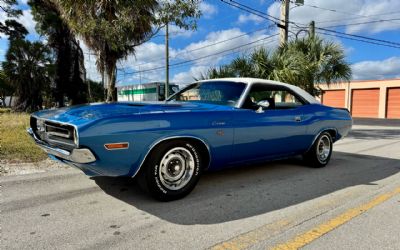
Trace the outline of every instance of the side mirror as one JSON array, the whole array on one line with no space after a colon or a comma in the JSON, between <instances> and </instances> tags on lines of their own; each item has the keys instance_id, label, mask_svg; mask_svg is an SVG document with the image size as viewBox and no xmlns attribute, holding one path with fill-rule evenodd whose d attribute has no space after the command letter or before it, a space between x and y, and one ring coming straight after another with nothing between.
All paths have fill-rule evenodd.
<instances>
[{"instance_id":1,"label":"side mirror","mask_svg":"<svg viewBox=\"0 0 400 250\"><path fill-rule=\"evenodd\" d=\"M256 104L259 106L265 109L266 109L271 106L270 105L270 104L268 100L264 100L260 101Z\"/></svg>"},{"instance_id":2,"label":"side mirror","mask_svg":"<svg viewBox=\"0 0 400 250\"><path fill-rule=\"evenodd\" d=\"M268 100L263 100L261 101L260 101L256 104L260 107L255 111L258 113L263 113L265 108L266 110L269 106L270 108L270 104Z\"/></svg>"},{"instance_id":3,"label":"side mirror","mask_svg":"<svg viewBox=\"0 0 400 250\"><path fill-rule=\"evenodd\" d=\"M177 87L172 87L173 94L174 93L175 93L179 91L179 88Z\"/></svg>"}]
</instances>

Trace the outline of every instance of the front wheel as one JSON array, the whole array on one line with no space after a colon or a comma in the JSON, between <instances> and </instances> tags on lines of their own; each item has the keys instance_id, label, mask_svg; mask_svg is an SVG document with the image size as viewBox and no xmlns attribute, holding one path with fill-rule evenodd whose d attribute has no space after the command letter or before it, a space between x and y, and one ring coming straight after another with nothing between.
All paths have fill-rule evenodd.
<instances>
[{"instance_id":1,"label":"front wheel","mask_svg":"<svg viewBox=\"0 0 400 250\"><path fill-rule=\"evenodd\" d=\"M331 135L327 132L322 132L318 137L308 152L303 156L308 165L312 167L319 168L323 167L327 165L331 157L332 153L332 147L333 143Z\"/></svg>"},{"instance_id":2,"label":"front wheel","mask_svg":"<svg viewBox=\"0 0 400 250\"><path fill-rule=\"evenodd\" d=\"M202 164L203 164L201 156L194 144L180 140L174 141L166 142L158 146L150 153L149 157L146 161L144 172L145 185L152 196L159 200L166 201L176 200L185 196L193 190L199 179L202 172Z\"/></svg>"}]
</instances>

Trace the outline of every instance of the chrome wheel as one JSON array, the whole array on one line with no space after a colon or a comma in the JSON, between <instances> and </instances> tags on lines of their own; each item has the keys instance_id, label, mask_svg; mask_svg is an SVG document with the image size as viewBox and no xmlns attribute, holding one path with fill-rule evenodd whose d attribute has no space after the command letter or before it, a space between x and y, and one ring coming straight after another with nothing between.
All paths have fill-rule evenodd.
<instances>
[{"instance_id":1,"label":"chrome wheel","mask_svg":"<svg viewBox=\"0 0 400 250\"><path fill-rule=\"evenodd\" d=\"M160 182L162 183L164 187L170 190L178 190L186 186L192 178L195 168L195 162L193 154L187 149L183 147L175 147L168 151L163 157L160 162L159 173Z\"/></svg>"},{"instance_id":2,"label":"chrome wheel","mask_svg":"<svg viewBox=\"0 0 400 250\"><path fill-rule=\"evenodd\" d=\"M320 162L323 163L327 160L330 154L331 150L331 143L330 138L326 135L322 135L324 136L321 136L318 142L316 149L317 157Z\"/></svg>"}]
</instances>

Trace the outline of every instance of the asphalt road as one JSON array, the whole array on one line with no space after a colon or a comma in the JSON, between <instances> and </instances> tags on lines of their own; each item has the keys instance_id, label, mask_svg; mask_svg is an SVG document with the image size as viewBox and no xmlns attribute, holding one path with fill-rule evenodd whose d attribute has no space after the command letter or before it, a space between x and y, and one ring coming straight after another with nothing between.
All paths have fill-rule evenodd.
<instances>
[{"instance_id":1,"label":"asphalt road","mask_svg":"<svg viewBox=\"0 0 400 250\"><path fill-rule=\"evenodd\" d=\"M348 137L334 145L334 151L330 164L324 169L314 169L306 167L297 159L239 168L204 175L193 193L181 200L167 203L157 202L141 191L135 183L125 178L89 178L77 170L71 168L34 174L0 177L1 183L1 249L208 249L247 249L292 248L303 247L307 249L400 249L400 125L396 123L390 124L380 124L364 122L356 126Z\"/></svg>"}]
</instances>

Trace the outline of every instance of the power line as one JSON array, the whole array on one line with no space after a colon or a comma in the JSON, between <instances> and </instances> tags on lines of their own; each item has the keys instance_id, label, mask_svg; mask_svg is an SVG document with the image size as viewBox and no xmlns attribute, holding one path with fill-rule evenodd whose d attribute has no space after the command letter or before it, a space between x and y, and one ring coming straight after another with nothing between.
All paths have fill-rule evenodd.
<instances>
[{"instance_id":1,"label":"power line","mask_svg":"<svg viewBox=\"0 0 400 250\"><path fill-rule=\"evenodd\" d=\"M390 41L386 40L373 38L359 35L351 34L334 30L326 29L327 28L316 27L316 29L317 29L330 32L353 37L360 38L373 41L389 44L396 45L396 46L400 46L400 43Z\"/></svg>"},{"instance_id":2,"label":"power line","mask_svg":"<svg viewBox=\"0 0 400 250\"><path fill-rule=\"evenodd\" d=\"M190 50L185 50L178 53L171 57L169 58L174 59L181 55L186 54L207 48L233 40L239 38L264 30L272 28L269 26L267 27L266 27L248 32L237 36L231 37L227 39L216 42L200 47ZM153 60L139 64L133 66L136 67L141 66L152 63L153 62L158 62L166 59L164 58L165 57L154 60Z\"/></svg>"},{"instance_id":3,"label":"power line","mask_svg":"<svg viewBox=\"0 0 400 250\"><path fill-rule=\"evenodd\" d=\"M223 56L228 56L236 54L245 50L245 49L249 50L250 49L256 48L262 46L264 46L269 43L273 42L273 40L272 40L268 42L264 42L261 44L257 44L259 45L252 46L248 48L243 49L243 48L237 51L226 54ZM174 68L178 68L184 66L186 66L186 64L182 64L182 65L175 66ZM131 75L140 73L142 72L133 72L131 73L129 74ZM118 82L124 81L125 77L122 79L118 80ZM162 69L157 69L157 71L161 70ZM189 63L192 64L193 64L193 62ZM214 56L216 55L211 55ZM278 35L277 33L276 35ZM147 79L149 79L148 77Z\"/></svg>"},{"instance_id":4,"label":"power line","mask_svg":"<svg viewBox=\"0 0 400 250\"><path fill-rule=\"evenodd\" d=\"M385 44L380 43L376 42L370 41L354 38L341 35L337 34L335 34L324 32L317 31L318 34L321 34L331 36L338 37L350 40L363 42L366 43L377 45L388 47L396 48L400 49L400 46L396 46Z\"/></svg>"},{"instance_id":5,"label":"power line","mask_svg":"<svg viewBox=\"0 0 400 250\"><path fill-rule=\"evenodd\" d=\"M193 62L201 60L207 58L223 54L227 52L231 51L251 45L271 38L278 35L279 34L275 34L257 40L252 42L247 43L233 48L225 50L212 54L207 55L193 59L183 61L175 63L170 65L170 67L174 67L187 64ZM129 73L126 73L126 75L130 75L135 74L148 72L158 70L164 69L164 66L160 66L162 67L157 67L149 69L138 71L133 72Z\"/></svg>"},{"instance_id":6,"label":"power line","mask_svg":"<svg viewBox=\"0 0 400 250\"><path fill-rule=\"evenodd\" d=\"M227 0L220 0L224 3L236 8L243 10L260 17L270 21L276 24L278 24L276 21L266 17L270 15L263 13L257 10L255 12L254 9L250 7L243 4L234 4L237 2L230 0L232 2L227 2ZM276 19L275 17L271 16L270 16L271 18ZM230 3L233 2L235 3ZM261 13L263 14L260 14Z\"/></svg>"},{"instance_id":7,"label":"power line","mask_svg":"<svg viewBox=\"0 0 400 250\"><path fill-rule=\"evenodd\" d=\"M364 36L350 34L333 30L331 30L324 28L318 27L314 27L317 29L323 30L325 31L332 32L343 35L350 36L363 39L374 41L387 44L400 45L400 43L379 39L372 38ZM298 22L289 21L289 23L293 24L299 27L301 27L297 25L303 25L302 29L303 28L305 28L305 26L304 24L296 23ZM261 15L259 16L267 20L271 20L270 19L264 16ZM243 8L242 10L252 13L254 12ZM225 0L220 0L222 1L226 3ZM318 6L313 6L316 8L318 8ZM386 45L380 44L381 45L385 46ZM394 47L392 46L387 46L390 47ZM246 6L245 4L244 6ZM365 15L364 17L366 17Z\"/></svg>"},{"instance_id":8,"label":"power line","mask_svg":"<svg viewBox=\"0 0 400 250\"><path fill-rule=\"evenodd\" d=\"M367 17L356 17L350 18L329 20L315 22L320 24L322 23L326 23L335 22L344 21L353 20L369 18L374 16L387 15L395 14L399 14L399 12L398 11L394 11L390 12L382 13L371 15L370 15Z\"/></svg>"},{"instance_id":9,"label":"power line","mask_svg":"<svg viewBox=\"0 0 400 250\"><path fill-rule=\"evenodd\" d=\"M267 16L273 19L274 19L279 22L282 21L278 18L273 16L258 10L246 5L240 3L234 0L228 0L231 2L237 5L250 10L265 16ZM220 1L224 2L226 1L222 0Z\"/></svg>"},{"instance_id":10,"label":"power line","mask_svg":"<svg viewBox=\"0 0 400 250\"><path fill-rule=\"evenodd\" d=\"M229 51L235 50L249 45L262 41L273 37L279 34L275 34L255 41L245 44L229 49L225 50L212 54L211 54L193 59L183 61L176 63L170 65L171 67L185 64L207 58L211 57L225 53ZM141 73L151 71L158 69L162 69L165 67L163 66L161 67L159 67L151 69L143 70L139 72L134 72L137 73Z\"/></svg>"},{"instance_id":11,"label":"power line","mask_svg":"<svg viewBox=\"0 0 400 250\"><path fill-rule=\"evenodd\" d=\"M355 23L345 24L329 26L323 27L326 28L343 27L350 26L359 25L375 23L378 23L386 21L396 20L400 20L400 18L394 18L394 19L378 20L370 21ZM400 23L399 24L400 26Z\"/></svg>"},{"instance_id":12,"label":"power line","mask_svg":"<svg viewBox=\"0 0 400 250\"><path fill-rule=\"evenodd\" d=\"M366 15L354 14L356 13L342 11L333 9L326 8L314 5L303 4L303 6L311 7L312 8L319 9L336 13L340 13L348 15L357 16L366 18L370 18L370 16ZM373 20L376 21L386 21L384 20ZM388 21L393 22L390 20L385 20ZM394 23L399 24L399 23L394 22Z\"/></svg>"}]
</instances>

